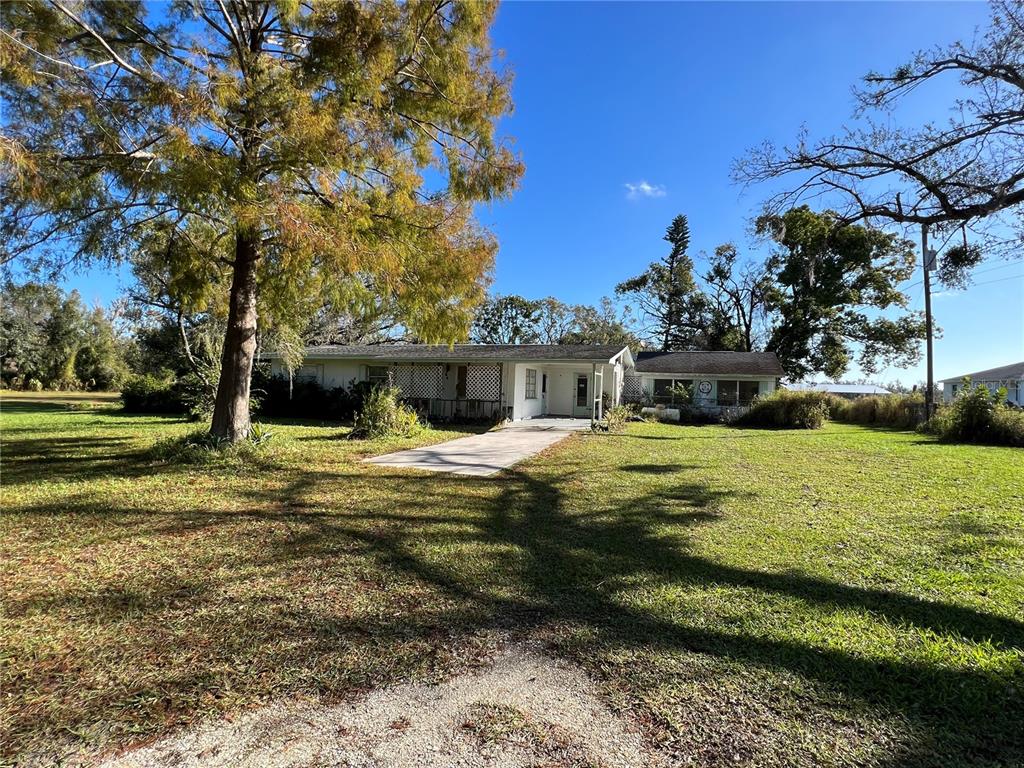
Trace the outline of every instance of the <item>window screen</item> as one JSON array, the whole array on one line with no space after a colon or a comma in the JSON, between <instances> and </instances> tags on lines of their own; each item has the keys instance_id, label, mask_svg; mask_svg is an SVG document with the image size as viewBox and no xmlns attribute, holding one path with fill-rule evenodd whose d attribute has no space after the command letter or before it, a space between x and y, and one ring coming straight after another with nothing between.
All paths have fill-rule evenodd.
<instances>
[{"instance_id":1,"label":"window screen","mask_svg":"<svg viewBox=\"0 0 1024 768\"><path fill-rule=\"evenodd\" d=\"M740 404L747 405L759 395L759 382L755 381L739 381L739 400Z\"/></svg>"},{"instance_id":2,"label":"window screen","mask_svg":"<svg viewBox=\"0 0 1024 768\"><path fill-rule=\"evenodd\" d=\"M373 384L387 384L389 379L387 366L367 366L367 381Z\"/></svg>"},{"instance_id":3,"label":"window screen","mask_svg":"<svg viewBox=\"0 0 1024 768\"><path fill-rule=\"evenodd\" d=\"M717 383L717 404L720 406L727 406L736 405L738 400L738 388L739 382L735 380L719 380Z\"/></svg>"}]
</instances>

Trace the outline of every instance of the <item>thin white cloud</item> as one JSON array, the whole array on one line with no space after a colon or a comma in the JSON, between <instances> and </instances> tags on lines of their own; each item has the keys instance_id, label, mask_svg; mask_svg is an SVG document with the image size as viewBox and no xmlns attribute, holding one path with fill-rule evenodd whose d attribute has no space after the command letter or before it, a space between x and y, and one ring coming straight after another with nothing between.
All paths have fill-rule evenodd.
<instances>
[{"instance_id":1,"label":"thin white cloud","mask_svg":"<svg viewBox=\"0 0 1024 768\"><path fill-rule=\"evenodd\" d=\"M664 197L667 193L666 188L662 185L653 185L644 180L638 182L628 183L624 185L627 190L627 198L633 200L643 198L657 198Z\"/></svg>"}]
</instances>

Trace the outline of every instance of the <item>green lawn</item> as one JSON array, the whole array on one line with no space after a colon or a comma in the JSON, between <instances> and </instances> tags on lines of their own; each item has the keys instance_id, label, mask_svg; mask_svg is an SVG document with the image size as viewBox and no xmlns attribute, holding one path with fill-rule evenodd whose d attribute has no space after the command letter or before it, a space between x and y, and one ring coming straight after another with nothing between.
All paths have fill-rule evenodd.
<instances>
[{"instance_id":1,"label":"green lawn","mask_svg":"<svg viewBox=\"0 0 1024 768\"><path fill-rule=\"evenodd\" d=\"M281 425L256 467L154 465L145 452L157 439L195 428L179 421L4 398L2 409L2 720L5 757L55 759L69 748L105 749L141 741L201 717L291 695L337 697L395 681L435 679L483 660L496 643L532 638L588 667L615 706L632 711L665 753L682 765L1022 765L1024 754L1024 450L940 444L915 434L833 425L815 433L637 424L621 435L575 435L532 461L494 478L481 479L388 470L358 463L359 457L418 442L370 443L342 440L342 428ZM452 436L435 431L417 442Z\"/></svg>"}]
</instances>

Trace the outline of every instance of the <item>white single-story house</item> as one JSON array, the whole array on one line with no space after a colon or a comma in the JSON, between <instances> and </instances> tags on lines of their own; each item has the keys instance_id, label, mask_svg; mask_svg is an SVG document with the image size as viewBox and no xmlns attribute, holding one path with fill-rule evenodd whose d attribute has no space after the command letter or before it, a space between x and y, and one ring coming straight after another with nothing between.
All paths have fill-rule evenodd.
<instances>
[{"instance_id":1,"label":"white single-story house","mask_svg":"<svg viewBox=\"0 0 1024 768\"><path fill-rule=\"evenodd\" d=\"M386 344L345 346L337 345L306 348L303 363L293 374L294 379L314 380L325 388L349 387L358 382L388 383L398 387L406 400L431 419L525 419L543 416L601 419L605 407L620 403L626 372L634 369L634 359L628 347L617 345L505 345L459 344L452 345ZM280 356L270 354L272 375L288 375Z\"/></svg>"},{"instance_id":2,"label":"white single-story house","mask_svg":"<svg viewBox=\"0 0 1024 768\"><path fill-rule=\"evenodd\" d=\"M964 378L969 376L972 386L984 385L990 392L994 392L1000 388L1006 388L1006 400L1024 407L1024 361L1004 366L941 380L943 391L943 402L950 403L962 388Z\"/></svg>"},{"instance_id":3,"label":"white single-story house","mask_svg":"<svg viewBox=\"0 0 1024 768\"><path fill-rule=\"evenodd\" d=\"M848 399L856 399L862 397L877 395L883 396L893 394L890 390L880 386L871 384L853 384L818 382L809 382L805 383L787 383L782 386L793 391L817 391L830 393Z\"/></svg>"},{"instance_id":4,"label":"white single-story house","mask_svg":"<svg viewBox=\"0 0 1024 768\"><path fill-rule=\"evenodd\" d=\"M387 345L320 346L307 348L302 365L291 374L295 380L312 380L326 388L349 387L359 382L388 383L401 388L404 398L430 418L526 419L543 416L600 419L606 407L626 402L672 404L677 383L685 384L693 393L694 404L710 411L747 406L754 397L775 391L783 371L774 353L704 352L641 352L635 356L628 347L615 345L495 345L473 344L441 345L395 344ZM288 375L280 356L270 354L272 375Z\"/></svg>"}]
</instances>

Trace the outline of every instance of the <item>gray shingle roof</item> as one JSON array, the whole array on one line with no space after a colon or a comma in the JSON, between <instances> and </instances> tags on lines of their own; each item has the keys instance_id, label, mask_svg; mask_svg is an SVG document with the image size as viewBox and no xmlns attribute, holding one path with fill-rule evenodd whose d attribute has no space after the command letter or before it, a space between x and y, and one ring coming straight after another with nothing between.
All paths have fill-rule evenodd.
<instances>
[{"instance_id":1,"label":"gray shingle roof","mask_svg":"<svg viewBox=\"0 0 1024 768\"><path fill-rule=\"evenodd\" d=\"M333 345L309 347L305 350L306 358L320 359L328 358L371 359L402 361L505 361L509 360L540 361L564 360L594 362L607 362L623 350L622 345L549 345L541 344L505 345L475 344L437 345L415 344L382 344L378 345Z\"/></svg>"},{"instance_id":2,"label":"gray shingle roof","mask_svg":"<svg viewBox=\"0 0 1024 768\"><path fill-rule=\"evenodd\" d=\"M642 373L670 373L687 374L783 376L784 372L774 352L735 352L717 351L715 352L639 352L636 356L636 371Z\"/></svg>"},{"instance_id":3,"label":"gray shingle roof","mask_svg":"<svg viewBox=\"0 0 1024 768\"><path fill-rule=\"evenodd\" d=\"M1024 379L1024 361L1007 365L974 373L964 374L954 377L943 379L942 382L958 382L967 375L973 380L1003 380Z\"/></svg>"}]
</instances>

